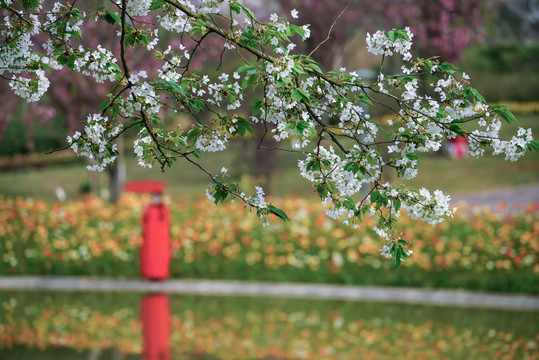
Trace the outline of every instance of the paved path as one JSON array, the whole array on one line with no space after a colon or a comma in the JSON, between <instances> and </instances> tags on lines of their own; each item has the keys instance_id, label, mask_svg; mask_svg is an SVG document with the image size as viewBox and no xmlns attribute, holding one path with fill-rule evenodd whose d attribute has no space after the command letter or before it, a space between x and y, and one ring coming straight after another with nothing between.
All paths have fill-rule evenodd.
<instances>
[{"instance_id":1,"label":"paved path","mask_svg":"<svg viewBox=\"0 0 539 360\"><path fill-rule=\"evenodd\" d=\"M452 199L451 204L457 206L461 203L464 203L472 209L478 207L488 207L491 211L498 212L500 204L505 204L506 208L505 211L520 210L518 211L524 210L527 204L534 203L539 204L539 184L534 185L489 191L488 191L465 195L455 196Z\"/></svg>"},{"instance_id":2,"label":"paved path","mask_svg":"<svg viewBox=\"0 0 539 360\"><path fill-rule=\"evenodd\" d=\"M162 282L152 282L140 279L132 280L122 280L56 277L28 277L15 276L11 277L0 277L0 289L23 290L89 291L121 291L144 292L161 292L183 294L262 296L297 298L354 300L363 300L425 304L444 306L480 307L519 310L539 311L539 296L491 294L449 290L428 290L411 288L369 287L334 285L322 285L279 283L267 283L228 281L171 280Z\"/></svg>"}]
</instances>

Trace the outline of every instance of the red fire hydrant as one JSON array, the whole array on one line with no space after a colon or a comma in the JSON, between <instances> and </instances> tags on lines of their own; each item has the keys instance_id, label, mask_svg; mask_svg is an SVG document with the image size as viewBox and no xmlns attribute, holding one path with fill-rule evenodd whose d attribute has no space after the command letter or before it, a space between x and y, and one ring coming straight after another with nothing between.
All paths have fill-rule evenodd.
<instances>
[{"instance_id":1,"label":"red fire hydrant","mask_svg":"<svg viewBox=\"0 0 539 360\"><path fill-rule=\"evenodd\" d=\"M167 206L162 203L162 193L165 188L165 184L161 182L148 180L139 180L141 181L129 182L124 187L125 190L139 193L152 193L151 203L145 211L142 218L142 234L143 240L139 254L141 275L151 280L163 280L169 277L170 269L171 250L170 229L170 212Z\"/></svg>"}]
</instances>

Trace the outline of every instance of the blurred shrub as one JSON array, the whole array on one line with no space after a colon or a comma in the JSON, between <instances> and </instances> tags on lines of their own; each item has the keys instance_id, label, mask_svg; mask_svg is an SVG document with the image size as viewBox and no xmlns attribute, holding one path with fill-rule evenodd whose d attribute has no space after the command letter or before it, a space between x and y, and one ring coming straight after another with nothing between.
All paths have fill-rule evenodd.
<instances>
[{"instance_id":1,"label":"blurred shrub","mask_svg":"<svg viewBox=\"0 0 539 360\"><path fill-rule=\"evenodd\" d=\"M463 60L458 66L470 74L472 83L485 97L490 103L502 100L523 101L537 101L539 92L539 58L539 45L525 46L515 44L499 45L477 45L469 48Z\"/></svg>"},{"instance_id":2,"label":"blurred shrub","mask_svg":"<svg viewBox=\"0 0 539 360\"><path fill-rule=\"evenodd\" d=\"M39 153L43 153L49 151L58 149L66 146L65 137L68 131L62 126L60 119L54 119L47 123L41 123L39 119L28 125L16 117L9 122L0 137L0 156L11 156L16 154Z\"/></svg>"},{"instance_id":3,"label":"blurred shrub","mask_svg":"<svg viewBox=\"0 0 539 360\"><path fill-rule=\"evenodd\" d=\"M470 47L460 65L464 69L478 73L489 73L493 74L508 73L525 73L536 72L539 67L539 45L527 46L516 44L501 44L499 45L491 45L487 46L481 45Z\"/></svg>"},{"instance_id":4,"label":"blurred shrub","mask_svg":"<svg viewBox=\"0 0 539 360\"><path fill-rule=\"evenodd\" d=\"M0 170L2 171L17 170L27 168L39 168L47 166L70 163L74 162L81 161L72 150L68 149L67 150L63 150L49 154L41 153L17 154L10 156L0 156Z\"/></svg>"}]
</instances>

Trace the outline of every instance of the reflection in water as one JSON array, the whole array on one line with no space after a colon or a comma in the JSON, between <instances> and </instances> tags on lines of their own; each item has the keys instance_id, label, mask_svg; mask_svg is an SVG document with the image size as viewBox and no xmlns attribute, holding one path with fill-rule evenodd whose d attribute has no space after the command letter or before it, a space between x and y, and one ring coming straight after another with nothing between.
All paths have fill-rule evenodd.
<instances>
[{"instance_id":1,"label":"reflection in water","mask_svg":"<svg viewBox=\"0 0 539 360\"><path fill-rule=\"evenodd\" d=\"M442 360L461 359L485 360L500 359L539 359L539 312L533 312L424 306L392 303L225 296L168 295L158 294L144 296L139 293L37 292L0 291L0 360L129 360L212 359L229 360L294 359L317 360L396 359L405 360L430 359Z\"/></svg>"},{"instance_id":2,"label":"reflection in water","mask_svg":"<svg viewBox=\"0 0 539 360\"><path fill-rule=\"evenodd\" d=\"M168 360L171 358L170 339L170 328L171 320L170 313L169 296L166 294L151 294L145 296L141 299L140 314L142 324L143 346L141 360Z\"/></svg>"}]
</instances>

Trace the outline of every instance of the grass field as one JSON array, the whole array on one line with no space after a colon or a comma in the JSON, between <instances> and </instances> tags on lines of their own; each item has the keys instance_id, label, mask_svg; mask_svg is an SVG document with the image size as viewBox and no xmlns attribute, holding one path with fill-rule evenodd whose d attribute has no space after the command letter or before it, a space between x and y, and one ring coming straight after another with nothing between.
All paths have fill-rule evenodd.
<instances>
[{"instance_id":1,"label":"grass field","mask_svg":"<svg viewBox=\"0 0 539 360\"><path fill-rule=\"evenodd\" d=\"M479 159L469 158L462 160L454 160L438 154L430 154L422 157L418 177L407 183L413 187L437 188L454 195L459 195L487 190L527 185L539 182L539 153L528 153L525 157L514 163L507 162L500 156L495 157L487 156ZM62 187L69 198L79 196L81 188L90 186L95 195L109 188L109 177L106 173L100 174L88 173L83 162L66 165L51 166L41 169L32 169L4 172L0 174L0 195L42 198L46 200L55 200L55 187ZM207 176L191 164L179 161L170 169L163 173L159 168L147 169L139 167L134 159L126 159L128 180L147 178L163 180L168 186L167 193L172 196L196 197L203 193L210 180ZM233 142L230 147L232 152L208 154L201 160L203 164L211 173L218 173L223 166L229 168L231 176L247 185L252 183L248 175L253 165L252 152L248 149L255 149L256 143ZM288 194L307 196L314 193L310 183L299 176L296 164L299 156L281 152L277 156L274 175L270 180L269 189L272 195L280 196ZM531 127L535 138L539 137L539 115L517 116L522 127ZM507 135L512 134L516 129L506 128L503 132ZM388 180L394 182L401 181L390 174Z\"/></svg>"}]
</instances>

